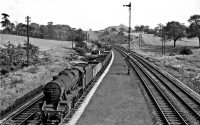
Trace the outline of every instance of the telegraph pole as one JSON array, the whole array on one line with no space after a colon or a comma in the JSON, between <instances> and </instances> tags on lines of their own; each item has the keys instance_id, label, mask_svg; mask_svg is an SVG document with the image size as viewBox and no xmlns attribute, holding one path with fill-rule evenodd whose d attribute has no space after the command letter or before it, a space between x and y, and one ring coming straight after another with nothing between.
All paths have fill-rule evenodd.
<instances>
[{"instance_id":1,"label":"telegraph pole","mask_svg":"<svg viewBox=\"0 0 200 125\"><path fill-rule=\"evenodd\" d=\"M165 44L166 40L165 33L165 29L163 27L163 33L164 37L163 35L164 39L163 37L164 47L164 51L163 49L164 52L164 56L165 54Z\"/></svg>"},{"instance_id":2,"label":"telegraph pole","mask_svg":"<svg viewBox=\"0 0 200 125\"><path fill-rule=\"evenodd\" d=\"M76 45L74 41L75 41L76 32L76 28L72 28L72 50L75 44Z\"/></svg>"},{"instance_id":3,"label":"telegraph pole","mask_svg":"<svg viewBox=\"0 0 200 125\"><path fill-rule=\"evenodd\" d=\"M140 48L140 37L141 37L139 33L139 50Z\"/></svg>"},{"instance_id":4,"label":"telegraph pole","mask_svg":"<svg viewBox=\"0 0 200 125\"><path fill-rule=\"evenodd\" d=\"M164 37L163 26L160 22L160 31L161 35L162 47L162 54L164 54L164 46L163 48L164 44L164 39L163 35Z\"/></svg>"},{"instance_id":5,"label":"telegraph pole","mask_svg":"<svg viewBox=\"0 0 200 125\"><path fill-rule=\"evenodd\" d=\"M74 31L72 29L72 40L71 38L72 42L72 48L73 50L73 45L74 35Z\"/></svg>"},{"instance_id":6,"label":"telegraph pole","mask_svg":"<svg viewBox=\"0 0 200 125\"><path fill-rule=\"evenodd\" d=\"M87 42L89 42L90 38L89 32L88 31L87 38Z\"/></svg>"},{"instance_id":7,"label":"telegraph pole","mask_svg":"<svg viewBox=\"0 0 200 125\"><path fill-rule=\"evenodd\" d=\"M139 34L139 49L142 49L142 34Z\"/></svg>"},{"instance_id":8,"label":"telegraph pole","mask_svg":"<svg viewBox=\"0 0 200 125\"><path fill-rule=\"evenodd\" d=\"M90 31L86 32L86 43L89 43L89 32Z\"/></svg>"},{"instance_id":9,"label":"telegraph pole","mask_svg":"<svg viewBox=\"0 0 200 125\"><path fill-rule=\"evenodd\" d=\"M129 39L128 48L128 59L129 61L130 49L130 37L131 23L131 2L127 5L123 5L123 7L129 7L129 28L128 41ZM130 66L128 66L128 76L130 73Z\"/></svg>"},{"instance_id":10,"label":"telegraph pole","mask_svg":"<svg viewBox=\"0 0 200 125\"><path fill-rule=\"evenodd\" d=\"M165 40L166 42L165 35L165 30L163 25L161 25L162 35L162 54L165 55Z\"/></svg>"},{"instance_id":11,"label":"telegraph pole","mask_svg":"<svg viewBox=\"0 0 200 125\"><path fill-rule=\"evenodd\" d=\"M163 52L164 48L163 47L164 45L163 39L164 41L163 37L164 39L163 35L164 37L163 30L163 25L161 31L162 29L162 54L164 54L164 50Z\"/></svg>"},{"instance_id":12,"label":"telegraph pole","mask_svg":"<svg viewBox=\"0 0 200 125\"><path fill-rule=\"evenodd\" d=\"M29 66L29 27L30 19L31 19L28 15L25 19L27 20L25 20L27 23L27 66Z\"/></svg>"}]
</instances>

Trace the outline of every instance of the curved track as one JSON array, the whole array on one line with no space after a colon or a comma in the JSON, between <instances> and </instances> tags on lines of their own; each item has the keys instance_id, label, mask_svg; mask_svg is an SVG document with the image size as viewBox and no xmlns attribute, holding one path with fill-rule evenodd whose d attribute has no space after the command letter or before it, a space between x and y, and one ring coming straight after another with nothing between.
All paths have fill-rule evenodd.
<instances>
[{"instance_id":1,"label":"curved track","mask_svg":"<svg viewBox=\"0 0 200 125\"><path fill-rule=\"evenodd\" d=\"M17 125L24 125L31 124L40 125L41 123L40 119L37 118L36 120L35 117L36 116L38 115L39 117L39 114L37 114L39 110L39 106L43 103L43 95L40 95L37 99L30 103L21 110L12 116L2 124L8 125L6 124L12 124L10 123Z\"/></svg>"},{"instance_id":2,"label":"curved track","mask_svg":"<svg viewBox=\"0 0 200 125\"><path fill-rule=\"evenodd\" d=\"M159 118L162 123L171 125L172 124L182 124L180 125L187 124L200 124L200 117L199 113L200 105L199 101L194 98L188 91L181 87L175 82L165 74L164 74L158 70L153 66L145 60L136 54L132 52L131 52L129 57L128 59L131 66L135 69L152 101L156 110L159 115ZM123 48L119 47L115 48L119 51L125 56L127 56L127 53Z\"/></svg>"}]
</instances>

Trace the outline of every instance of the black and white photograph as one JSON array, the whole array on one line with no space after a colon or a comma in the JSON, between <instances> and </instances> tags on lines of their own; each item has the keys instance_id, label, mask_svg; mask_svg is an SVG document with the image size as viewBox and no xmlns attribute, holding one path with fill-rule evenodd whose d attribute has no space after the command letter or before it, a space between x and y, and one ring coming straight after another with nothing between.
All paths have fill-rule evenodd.
<instances>
[{"instance_id":1,"label":"black and white photograph","mask_svg":"<svg viewBox=\"0 0 200 125\"><path fill-rule=\"evenodd\" d=\"M200 125L200 0L0 0L0 125Z\"/></svg>"}]
</instances>

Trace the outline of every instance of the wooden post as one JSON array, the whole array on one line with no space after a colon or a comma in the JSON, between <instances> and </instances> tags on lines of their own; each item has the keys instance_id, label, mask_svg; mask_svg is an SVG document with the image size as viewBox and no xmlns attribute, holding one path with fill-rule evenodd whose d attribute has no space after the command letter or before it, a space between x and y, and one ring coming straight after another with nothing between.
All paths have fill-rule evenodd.
<instances>
[{"instance_id":1,"label":"wooden post","mask_svg":"<svg viewBox=\"0 0 200 125\"><path fill-rule=\"evenodd\" d=\"M28 16L26 17L27 27L27 66L29 66L29 27L30 17Z\"/></svg>"}]
</instances>

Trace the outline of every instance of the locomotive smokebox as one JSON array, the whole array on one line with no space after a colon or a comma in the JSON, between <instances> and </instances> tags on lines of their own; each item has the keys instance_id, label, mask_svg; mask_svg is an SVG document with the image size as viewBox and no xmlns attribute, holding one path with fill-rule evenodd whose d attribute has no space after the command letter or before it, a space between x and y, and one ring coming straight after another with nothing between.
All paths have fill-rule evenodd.
<instances>
[{"instance_id":1,"label":"locomotive smokebox","mask_svg":"<svg viewBox=\"0 0 200 125\"><path fill-rule=\"evenodd\" d=\"M60 91L62 91L59 85L59 84L56 83L56 81L52 81L48 83L44 86L44 91L43 91L45 99L47 102L55 102L59 101L60 96L62 92Z\"/></svg>"}]
</instances>

